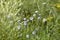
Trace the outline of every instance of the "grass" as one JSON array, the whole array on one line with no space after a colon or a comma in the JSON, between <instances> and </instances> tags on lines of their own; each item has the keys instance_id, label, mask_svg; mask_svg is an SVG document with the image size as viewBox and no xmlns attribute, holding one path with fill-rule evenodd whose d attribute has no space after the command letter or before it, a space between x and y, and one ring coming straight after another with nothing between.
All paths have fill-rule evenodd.
<instances>
[{"instance_id":1,"label":"grass","mask_svg":"<svg viewBox=\"0 0 60 40\"><path fill-rule=\"evenodd\" d=\"M60 40L60 8L57 8L55 5L54 7L55 4L60 2L60 0L0 0L0 40Z\"/></svg>"}]
</instances>

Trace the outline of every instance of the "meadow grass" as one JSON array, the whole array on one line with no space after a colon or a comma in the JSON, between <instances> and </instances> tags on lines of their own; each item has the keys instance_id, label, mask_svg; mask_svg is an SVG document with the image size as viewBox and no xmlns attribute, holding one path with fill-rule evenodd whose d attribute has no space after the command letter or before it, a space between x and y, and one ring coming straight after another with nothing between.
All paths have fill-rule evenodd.
<instances>
[{"instance_id":1,"label":"meadow grass","mask_svg":"<svg viewBox=\"0 0 60 40\"><path fill-rule=\"evenodd\" d=\"M55 5L54 7L55 4L60 2L60 0L0 0L0 40L60 40L60 8L57 8Z\"/></svg>"}]
</instances>

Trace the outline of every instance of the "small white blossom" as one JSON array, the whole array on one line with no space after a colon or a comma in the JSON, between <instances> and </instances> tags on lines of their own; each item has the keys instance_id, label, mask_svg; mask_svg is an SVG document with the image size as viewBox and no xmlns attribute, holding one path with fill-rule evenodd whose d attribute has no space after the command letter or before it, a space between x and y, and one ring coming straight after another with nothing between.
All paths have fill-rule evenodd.
<instances>
[{"instance_id":1,"label":"small white blossom","mask_svg":"<svg viewBox=\"0 0 60 40\"><path fill-rule=\"evenodd\" d=\"M7 18L10 18L10 15L6 15Z\"/></svg>"},{"instance_id":2,"label":"small white blossom","mask_svg":"<svg viewBox=\"0 0 60 40\"><path fill-rule=\"evenodd\" d=\"M40 19L40 17L37 18Z\"/></svg>"},{"instance_id":3,"label":"small white blossom","mask_svg":"<svg viewBox=\"0 0 60 40\"><path fill-rule=\"evenodd\" d=\"M34 29L38 31L39 29L39 28L38 26L37 28Z\"/></svg>"},{"instance_id":4,"label":"small white blossom","mask_svg":"<svg viewBox=\"0 0 60 40\"><path fill-rule=\"evenodd\" d=\"M22 27L19 25L18 24L17 29L20 29Z\"/></svg>"},{"instance_id":5,"label":"small white blossom","mask_svg":"<svg viewBox=\"0 0 60 40\"><path fill-rule=\"evenodd\" d=\"M29 38L29 35L27 33L26 38Z\"/></svg>"},{"instance_id":6,"label":"small white blossom","mask_svg":"<svg viewBox=\"0 0 60 40\"><path fill-rule=\"evenodd\" d=\"M26 20L26 18L22 19L25 20Z\"/></svg>"},{"instance_id":7,"label":"small white blossom","mask_svg":"<svg viewBox=\"0 0 60 40\"><path fill-rule=\"evenodd\" d=\"M38 11L35 11L35 13L38 13Z\"/></svg>"},{"instance_id":8,"label":"small white blossom","mask_svg":"<svg viewBox=\"0 0 60 40\"><path fill-rule=\"evenodd\" d=\"M30 17L30 20L33 20L33 17Z\"/></svg>"},{"instance_id":9,"label":"small white blossom","mask_svg":"<svg viewBox=\"0 0 60 40\"><path fill-rule=\"evenodd\" d=\"M36 15L37 14L33 14L34 18Z\"/></svg>"},{"instance_id":10,"label":"small white blossom","mask_svg":"<svg viewBox=\"0 0 60 40\"><path fill-rule=\"evenodd\" d=\"M44 5L47 3L44 3L46 2L42 3Z\"/></svg>"},{"instance_id":11,"label":"small white blossom","mask_svg":"<svg viewBox=\"0 0 60 40\"><path fill-rule=\"evenodd\" d=\"M17 20L17 22L20 22L20 20Z\"/></svg>"},{"instance_id":12,"label":"small white blossom","mask_svg":"<svg viewBox=\"0 0 60 40\"><path fill-rule=\"evenodd\" d=\"M22 23L26 26L27 25L27 21L25 21Z\"/></svg>"},{"instance_id":13,"label":"small white blossom","mask_svg":"<svg viewBox=\"0 0 60 40\"><path fill-rule=\"evenodd\" d=\"M46 20L47 19L43 18L43 22L46 22Z\"/></svg>"},{"instance_id":14,"label":"small white blossom","mask_svg":"<svg viewBox=\"0 0 60 40\"><path fill-rule=\"evenodd\" d=\"M33 31L32 33L34 36L35 32L35 31Z\"/></svg>"}]
</instances>

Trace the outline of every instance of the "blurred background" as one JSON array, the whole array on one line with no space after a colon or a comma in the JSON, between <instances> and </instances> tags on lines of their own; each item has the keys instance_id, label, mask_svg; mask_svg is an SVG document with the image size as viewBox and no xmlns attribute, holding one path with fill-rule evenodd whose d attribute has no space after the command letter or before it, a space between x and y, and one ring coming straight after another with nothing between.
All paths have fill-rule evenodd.
<instances>
[{"instance_id":1,"label":"blurred background","mask_svg":"<svg viewBox=\"0 0 60 40\"><path fill-rule=\"evenodd\" d=\"M60 40L60 0L0 0L0 40Z\"/></svg>"}]
</instances>

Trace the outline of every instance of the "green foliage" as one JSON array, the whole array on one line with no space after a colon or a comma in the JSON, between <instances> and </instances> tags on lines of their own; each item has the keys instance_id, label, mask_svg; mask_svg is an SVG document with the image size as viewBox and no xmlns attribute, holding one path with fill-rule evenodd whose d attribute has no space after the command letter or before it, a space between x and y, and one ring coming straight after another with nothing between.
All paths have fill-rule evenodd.
<instances>
[{"instance_id":1,"label":"green foliage","mask_svg":"<svg viewBox=\"0 0 60 40\"><path fill-rule=\"evenodd\" d=\"M60 1L60 0L0 0L0 40L60 40L60 12L58 12L59 9L54 6L55 3L59 3ZM51 20L52 21L48 21L44 19L47 19L47 18L49 19L47 20ZM49 17L50 17L54 17L51 19Z\"/></svg>"}]
</instances>

